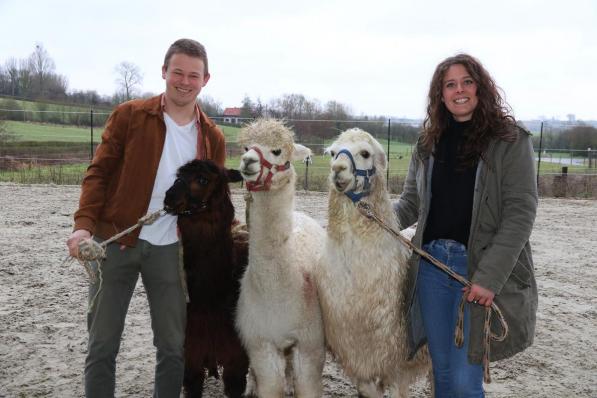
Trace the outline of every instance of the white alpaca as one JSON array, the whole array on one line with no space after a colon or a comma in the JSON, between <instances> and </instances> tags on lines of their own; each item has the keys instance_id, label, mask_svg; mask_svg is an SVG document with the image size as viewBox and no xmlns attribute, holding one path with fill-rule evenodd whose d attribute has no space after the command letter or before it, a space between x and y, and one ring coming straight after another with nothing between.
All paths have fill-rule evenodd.
<instances>
[{"instance_id":1,"label":"white alpaca","mask_svg":"<svg viewBox=\"0 0 597 398\"><path fill-rule=\"evenodd\" d=\"M256 380L256 391L259 398L284 397L286 363L290 364L293 372L295 397L320 397L322 393L321 376L325 358L324 335L316 288L312 273L324 249L325 231L317 222L305 215L293 212L296 174L290 161L304 158L310 154L310 149L293 142L293 133L281 122L269 119L260 119L241 129L238 138L239 144L245 147L246 153L241 157L240 170L252 195L248 216L249 228L249 263L241 283L241 291L238 305L236 322L241 338L250 358L250 366Z\"/></svg>"},{"instance_id":2,"label":"white alpaca","mask_svg":"<svg viewBox=\"0 0 597 398\"><path fill-rule=\"evenodd\" d=\"M326 343L362 395L369 397L382 397L385 389L389 387L392 397L404 397L408 395L408 387L420 375L427 375L431 369L426 347L419 351L412 361L407 361L408 351L404 303L404 287L407 263L410 251L377 224L359 213L353 201L363 200L369 203L377 215L396 231L399 227L386 188L386 156L381 146L371 135L360 129L351 129L344 132L327 150L332 156L330 182L328 233L326 248L316 277L324 322Z\"/></svg>"}]
</instances>

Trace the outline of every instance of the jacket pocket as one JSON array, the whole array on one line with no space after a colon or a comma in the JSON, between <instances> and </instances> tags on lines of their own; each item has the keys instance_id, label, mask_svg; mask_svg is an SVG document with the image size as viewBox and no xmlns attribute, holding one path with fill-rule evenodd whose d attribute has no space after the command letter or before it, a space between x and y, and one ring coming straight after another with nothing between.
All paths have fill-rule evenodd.
<instances>
[{"instance_id":1,"label":"jacket pocket","mask_svg":"<svg viewBox=\"0 0 597 398\"><path fill-rule=\"evenodd\" d=\"M519 260L517 260L516 264L512 272L511 277L521 288L526 288L530 287L531 274L525 265Z\"/></svg>"},{"instance_id":2,"label":"jacket pocket","mask_svg":"<svg viewBox=\"0 0 597 398\"><path fill-rule=\"evenodd\" d=\"M494 226L498 224L499 216L496 214L497 210L497 205L491 202L490 195L486 193L483 201L485 209L484 214L484 219L483 221Z\"/></svg>"}]
</instances>

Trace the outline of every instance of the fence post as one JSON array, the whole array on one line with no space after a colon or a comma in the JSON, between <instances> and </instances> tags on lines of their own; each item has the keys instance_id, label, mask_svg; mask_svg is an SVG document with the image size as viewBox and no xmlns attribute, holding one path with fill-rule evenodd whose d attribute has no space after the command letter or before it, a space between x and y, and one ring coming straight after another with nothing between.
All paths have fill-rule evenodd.
<instances>
[{"instance_id":1,"label":"fence post","mask_svg":"<svg viewBox=\"0 0 597 398\"><path fill-rule=\"evenodd\" d=\"M304 189L305 191L308 190L309 186L308 181L308 175L309 163L307 160L305 163L305 178Z\"/></svg>"},{"instance_id":2,"label":"fence post","mask_svg":"<svg viewBox=\"0 0 597 398\"><path fill-rule=\"evenodd\" d=\"M308 172L309 174L308 168L309 170L309 164L312 163L312 155L308 155L303 161L305 164L305 176L304 183L303 187L305 191L309 190L308 177Z\"/></svg>"},{"instance_id":3,"label":"fence post","mask_svg":"<svg viewBox=\"0 0 597 398\"><path fill-rule=\"evenodd\" d=\"M542 148L543 127L543 121L541 122L540 133L539 151L538 155L537 172L537 186L539 186L539 176L541 160Z\"/></svg>"},{"instance_id":4,"label":"fence post","mask_svg":"<svg viewBox=\"0 0 597 398\"><path fill-rule=\"evenodd\" d=\"M390 150L391 130L391 118L388 118L388 125L387 146L387 168L386 173L387 189L390 190L389 182L390 183L389 177L390 165Z\"/></svg>"},{"instance_id":5,"label":"fence post","mask_svg":"<svg viewBox=\"0 0 597 398\"><path fill-rule=\"evenodd\" d=\"M93 140L93 108L91 108L90 111L90 161L92 160L94 155Z\"/></svg>"},{"instance_id":6,"label":"fence post","mask_svg":"<svg viewBox=\"0 0 597 398\"><path fill-rule=\"evenodd\" d=\"M561 175L554 176L553 187L553 191L554 197L566 197L567 191L567 179L568 169L567 165L562 167Z\"/></svg>"}]
</instances>

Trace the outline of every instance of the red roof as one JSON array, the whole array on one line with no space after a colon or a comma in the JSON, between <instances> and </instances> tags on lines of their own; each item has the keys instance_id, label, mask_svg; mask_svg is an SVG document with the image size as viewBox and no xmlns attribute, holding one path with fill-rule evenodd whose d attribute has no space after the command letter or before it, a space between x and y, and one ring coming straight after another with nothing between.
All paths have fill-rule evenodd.
<instances>
[{"instance_id":1,"label":"red roof","mask_svg":"<svg viewBox=\"0 0 597 398\"><path fill-rule=\"evenodd\" d=\"M241 115L241 108L236 107L233 107L229 108L225 108L224 113L223 111L223 116L231 116L240 117Z\"/></svg>"}]
</instances>

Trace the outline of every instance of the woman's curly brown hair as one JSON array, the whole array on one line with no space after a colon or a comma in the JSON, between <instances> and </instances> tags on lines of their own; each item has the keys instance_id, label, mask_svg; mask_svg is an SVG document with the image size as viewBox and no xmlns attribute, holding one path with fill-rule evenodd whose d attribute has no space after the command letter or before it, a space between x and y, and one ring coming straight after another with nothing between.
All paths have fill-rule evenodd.
<instances>
[{"instance_id":1,"label":"woman's curly brown hair","mask_svg":"<svg viewBox=\"0 0 597 398\"><path fill-rule=\"evenodd\" d=\"M431 151L433 147L439 140L443 132L447 129L452 117L442 100L442 89L444 77L450 66L458 64L463 65L477 85L477 91L478 103L472 115L471 124L460 152L459 158L463 165L467 166L474 165L479 158L483 158L491 139L496 138L511 142L517 140L518 132L515 119L510 113L510 109L500 94L501 89L497 86L491 76L477 59L467 54L458 54L444 60L436 68L431 81L428 96L427 114L423 123L423 130L421 140L421 144L427 151Z\"/></svg>"}]
</instances>

